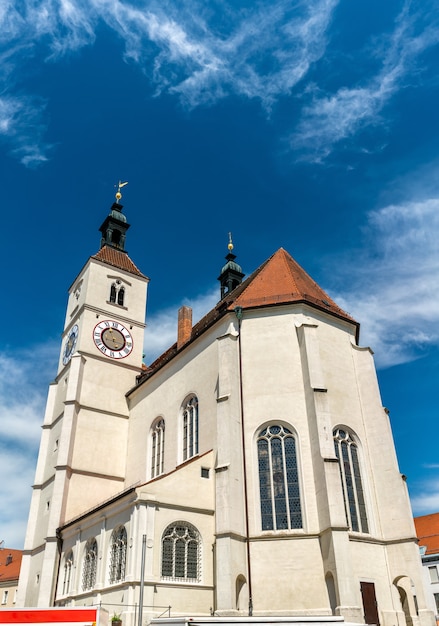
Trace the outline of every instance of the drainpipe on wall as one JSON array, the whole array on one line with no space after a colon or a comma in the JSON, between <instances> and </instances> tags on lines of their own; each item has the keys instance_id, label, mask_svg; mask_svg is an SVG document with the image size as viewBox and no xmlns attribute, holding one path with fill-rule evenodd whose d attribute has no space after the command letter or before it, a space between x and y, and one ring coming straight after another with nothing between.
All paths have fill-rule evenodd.
<instances>
[{"instance_id":1,"label":"drainpipe on wall","mask_svg":"<svg viewBox=\"0 0 439 626\"><path fill-rule=\"evenodd\" d=\"M141 565L140 579L139 598L139 607L138 622L138 626L142 626L143 616L143 607L144 589L145 577L144 570L145 572L146 549L146 541L147 537L146 534L143 534L142 539Z\"/></svg>"},{"instance_id":2,"label":"drainpipe on wall","mask_svg":"<svg viewBox=\"0 0 439 626\"><path fill-rule=\"evenodd\" d=\"M251 557L250 550L249 527L248 501L247 480L247 466L245 448L244 408L243 395L242 372L242 356L241 333L241 329L243 314L243 308L238 306L234 310L236 316L238 321L238 348L239 370L239 384L241 415L241 434L242 444L243 466L244 488L245 522L245 533L247 558L248 580L249 599L248 606L248 615L253 616L252 584L251 573Z\"/></svg>"},{"instance_id":3,"label":"drainpipe on wall","mask_svg":"<svg viewBox=\"0 0 439 626\"><path fill-rule=\"evenodd\" d=\"M50 606L55 606L60 573L61 556L62 554L63 544L62 533L59 527L56 531L57 552L56 565L55 563L56 570L56 574L54 582L51 591L51 596Z\"/></svg>"}]
</instances>

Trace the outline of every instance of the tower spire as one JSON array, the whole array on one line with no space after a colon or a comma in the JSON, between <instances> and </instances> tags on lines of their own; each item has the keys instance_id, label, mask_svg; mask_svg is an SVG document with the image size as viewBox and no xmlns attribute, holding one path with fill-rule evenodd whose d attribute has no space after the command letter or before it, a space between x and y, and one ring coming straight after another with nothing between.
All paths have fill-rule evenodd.
<instances>
[{"instance_id":1,"label":"tower spire","mask_svg":"<svg viewBox=\"0 0 439 626\"><path fill-rule=\"evenodd\" d=\"M119 180L117 187L117 191L115 195L116 202L114 202L108 215L99 229L102 234L101 241L101 248L107 246L115 248L125 253L125 248L126 232L130 226L127 222L126 216L122 214L123 205L119 204L122 197L121 188L128 184L128 181L122 182Z\"/></svg>"},{"instance_id":2,"label":"tower spire","mask_svg":"<svg viewBox=\"0 0 439 626\"><path fill-rule=\"evenodd\" d=\"M218 278L221 286L221 300L235 288L235 287L241 283L244 276L241 266L235 262L236 256L232 252L234 246L231 232L228 233L229 238L228 247L229 252L225 258L227 262L223 267Z\"/></svg>"}]
</instances>

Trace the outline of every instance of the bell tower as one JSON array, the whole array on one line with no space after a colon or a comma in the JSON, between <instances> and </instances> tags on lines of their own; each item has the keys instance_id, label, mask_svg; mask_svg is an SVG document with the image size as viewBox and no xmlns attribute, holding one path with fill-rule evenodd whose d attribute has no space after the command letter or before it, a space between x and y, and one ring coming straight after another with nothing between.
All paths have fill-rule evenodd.
<instances>
[{"instance_id":1,"label":"bell tower","mask_svg":"<svg viewBox=\"0 0 439 626\"><path fill-rule=\"evenodd\" d=\"M125 250L126 235L129 225L122 210L120 189L127 183L119 183L116 200L99 230L102 234L99 252L89 258L70 287L59 359L57 375L49 390L28 522L17 600L18 606L48 606L52 605L59 550L57 529L69 520L124 490L129 412L125 394L135 383L136 377L142 370L142 362L148 278L138 269Z\"/></svg>"}]
</instances>

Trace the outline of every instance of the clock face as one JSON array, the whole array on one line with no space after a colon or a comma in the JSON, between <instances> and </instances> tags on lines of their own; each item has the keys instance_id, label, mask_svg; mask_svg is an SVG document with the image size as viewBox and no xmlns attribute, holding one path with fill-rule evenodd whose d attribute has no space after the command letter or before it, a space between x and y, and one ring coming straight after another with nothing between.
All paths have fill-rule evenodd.
<instances>
[{"instance_id":1,"label":"clock face","mask_svg":"<svg viewBox=\"0 0 439 626\"><path fill-rule=\"evenodd\" d=\"M76 323L69 332L66 341L63 353L63 364L66 365L69 361L71 357L74 352L78 336L79 329Z\"/></svg>"},{"instance_id":2,"label":"clock face","mask_svg":"<svg viewBox=\"0 0 439 626\"><path fill-rule=\"evenodd\" d=\"M93 333L93 339L96 346L101 353L111 358L118 359L124 358L130 354L133 348L133 339L130 333L121 323L110 320L105 320L98 323L95 327Z\"/></svg>"}]
</instances>

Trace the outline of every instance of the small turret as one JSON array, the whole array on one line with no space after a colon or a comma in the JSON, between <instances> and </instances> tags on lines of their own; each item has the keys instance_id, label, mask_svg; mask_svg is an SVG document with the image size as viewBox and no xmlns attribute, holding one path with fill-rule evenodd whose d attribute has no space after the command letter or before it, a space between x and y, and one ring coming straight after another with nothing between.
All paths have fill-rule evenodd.
<instances>
[{"instance_id":1,"label":"small turret","mask_svg":"<svg viewBox=\"0 0 439 626\"><path fill-rule=\"evenodd\" d=\"M244 276L241 266L235 262L236 256L232 252L234 247L231 234L229 231L229 239L228 248L229 252L226 257L227 262L223 267L220 275L218 279L221 285L221 299L222 299L241 283Z\"/></svg>"}]
</instances>

